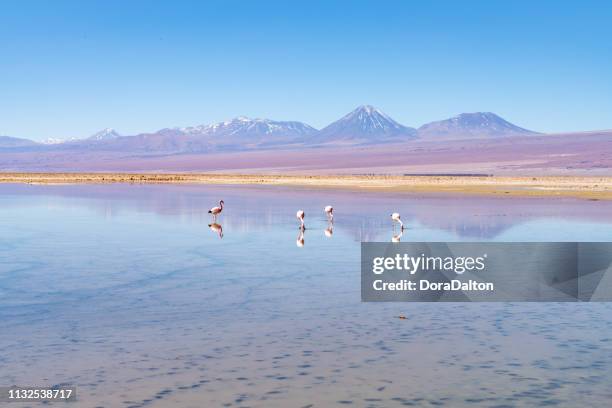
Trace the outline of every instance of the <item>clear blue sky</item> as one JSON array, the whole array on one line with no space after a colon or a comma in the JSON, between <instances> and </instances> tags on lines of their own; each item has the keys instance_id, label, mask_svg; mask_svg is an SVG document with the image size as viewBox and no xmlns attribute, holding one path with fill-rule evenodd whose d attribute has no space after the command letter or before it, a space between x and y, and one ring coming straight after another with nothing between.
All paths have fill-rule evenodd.
<instances>
[{"instance_id":1,"label":"clear blue sky","mask_svg":"<svg viewBox=\"0 0 612 408\"><path fill-rule=\"evenodd\" d=\"M375 105L403 124L416 126L463 112L492 111L521 126L540 131L562 131L612 128L612 5L605 1L367 1L211 1L55 1L4 1L0 3L0 134L37 139L52 137L84 137L104 127L113 127L124 134L219 121L242 115L283 120L300 120L320 128L361 104Z\"/></svg>"}]
</instances>

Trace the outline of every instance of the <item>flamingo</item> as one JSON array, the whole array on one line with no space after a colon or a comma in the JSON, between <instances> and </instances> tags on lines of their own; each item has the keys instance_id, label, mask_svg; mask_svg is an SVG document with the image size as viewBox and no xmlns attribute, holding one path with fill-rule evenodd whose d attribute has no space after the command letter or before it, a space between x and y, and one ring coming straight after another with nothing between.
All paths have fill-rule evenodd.
<instances>
[{"instance_id":1,"label":"flamingo","mask_svg":"<svg viewBox=\"0 0 612 408\"><path fill-rule=\"evenodd\" d=\"M330 205L329 205L324 208L324 210L325 212L329 221L333 223L333 207Z\"/></svg>"},{"instance_id":2,"label":"flamingo","mask_svg":"<svg viewBox=\"0 0 612 408\"><path fill-rule=\"evenodd\" d=\"M305 243L304 238L304 229L301 228L299 231L298 236L296 240L296 246L299 247L304 247Z\"/></svg>"},{"instance_id":3,"label":"flamingo","mask_svg":"<svg viewBox=\"0 0 612 408\"><path fill-rule=\"evenodd\" d=\"M215 221L216 221L218 215L222 212L224 204L224 201L222 200L219 201L219 206L216 206L212 208L207 212L210 214L212 214L214 222Z\"/></svg>"},{"instance_id":4,"label":"flamingo","mask_svg":"<svg viewBox=\"0 0 612 408\"><path fill-rule=\"evenodd\" d=\"M305 228L304 222L305 212L302 210L298 210L296 214L297 219L300 221L301 225L300 224L300 229L304 230Z\"/></svg>"},{"instance_id":5,"label":"flamingo","mask_svg":"<svg viewBox=\"0 0 612 408\"><path fill-rule=\"evenodd\" d=\"M396 212L394 213L392 213L391 216L392 221L395 222L399 223L401 227L402 232L403 231L404 227L400 217L400 214ZM396 225L394 224L393 224L394 226Z\"/></svg>"},{"instance_id":6,"label":"flamingo","mask_svg":"<svg viewBox=\"0 0 612 408\"><path fill-rule=\"evenodd\" d=\"M208 224L208 226L211 230L212 231L218 234L219 238L223 238L223 229L221 225L217 223L211 223L213 224Z\"/></svg>"}]
</instances>

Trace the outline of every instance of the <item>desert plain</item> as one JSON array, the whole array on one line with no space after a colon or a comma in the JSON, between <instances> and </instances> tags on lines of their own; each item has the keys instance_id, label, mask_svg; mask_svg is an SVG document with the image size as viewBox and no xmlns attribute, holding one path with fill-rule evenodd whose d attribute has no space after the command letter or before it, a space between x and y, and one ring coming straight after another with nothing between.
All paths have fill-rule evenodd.
<instances>
[{"instance_id":1,"label":"desert plain","mask_svg":"<svg viewBox=\"0 0 612 408\"><path fill-rule=\"evenodd\" d=\"M540 176L534 177L518 176L458 175L299 175L245 174L195 173L0 173L0 183L60 184L81 183L138 183L246 185L263 185L342 189L413 193L448 193L478 195L562 197L571 197L595 200L612 200L612 177L606 176Z\"/></svg>"}]
</instances>

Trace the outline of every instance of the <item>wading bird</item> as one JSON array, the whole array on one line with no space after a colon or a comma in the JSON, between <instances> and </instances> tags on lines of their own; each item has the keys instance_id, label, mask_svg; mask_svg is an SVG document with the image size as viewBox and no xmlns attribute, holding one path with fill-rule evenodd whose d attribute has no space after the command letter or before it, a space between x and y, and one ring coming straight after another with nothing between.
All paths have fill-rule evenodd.
<instances>
[{"instance_id":1,"label":"wading bird","mask_svg":"<svg viewBox=\"0 0 612 408\"><path fill-rule=\"evenodd\" d=\"M296 214L296 218L300 221L301 225L300 224L300 229L304 230L305 228L304 222L305 212L302 210L298 210Z\"/></svg>"},{"instance_id":2,"label":"wading bird","mask_svg":"<svg viewBox=\"0 0 612 408\"><path fill-rule=\"evenodd\" d=\"M210 214L212 214L214 222L215 221L216 221L218 215L223 211L224 201L222 200L219 201L219 206L216 206L212 208L207 212Z\"/></svg>"},{"instance_id":3,"label":"wading bird","mask_svg":"<svg viewBox=\"0 0 612 408\"><path fill-rule=\"evenodd\" d=\"M325 236L329 238L331 238L333 234L333 225L330 224L324 231Z\"/></svg>"},{"instance_id":4,"label":"wading bird","mask_svg":"<svg viewBox=\"0 0 612 408\"><path fill-rule=\"evenodd\" d=\"M399 213L392 213L391 216L391 218L394 223L394 229L395 227L395 222L399 223L400 225L400 229L403 230L404 228L403 224L401 220L400 215Z\"/></svg>"},{"instance_id":5,"label":"wading bird","mask_svg":"<svg viewBox=\"0 0 612 408\"><path fill-rule=\"evenodd\" d=\"M333 223L333 207L329 205L325 207L324 210L329 221Z\"/></svg>"}]
</instances>

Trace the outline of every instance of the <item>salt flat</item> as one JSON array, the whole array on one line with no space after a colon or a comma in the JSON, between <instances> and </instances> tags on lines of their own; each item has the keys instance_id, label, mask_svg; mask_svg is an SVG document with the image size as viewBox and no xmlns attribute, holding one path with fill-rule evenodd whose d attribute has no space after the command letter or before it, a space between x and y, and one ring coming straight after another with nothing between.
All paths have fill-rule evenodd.
<instances>
[{"instance_id":1,"label":"salt flat","mask_svg":"<svg viewBox=\"0 0 612 408\"><path fill-rule=\"evenodd\" d=\"M551 176L537 177L481 176L395 176L372 175L368 176L350 175L300 175L236 174L184 173L0 173L0 183L29 183L52 184L75 183L149 183L182 184L186 183L239 185L243 184L295 186L394 192L417 193L457 193L481 195L522 196L563 196L590 199L612 199L612 177Z\"/></svg>"}]
</instances>

